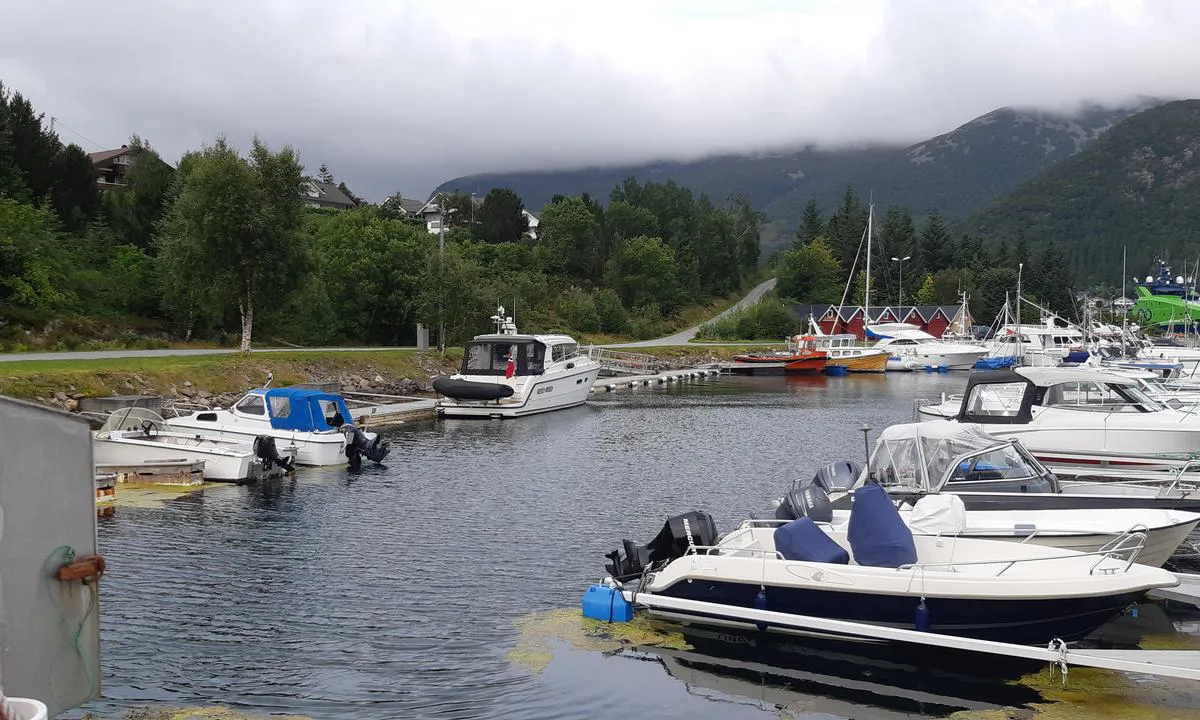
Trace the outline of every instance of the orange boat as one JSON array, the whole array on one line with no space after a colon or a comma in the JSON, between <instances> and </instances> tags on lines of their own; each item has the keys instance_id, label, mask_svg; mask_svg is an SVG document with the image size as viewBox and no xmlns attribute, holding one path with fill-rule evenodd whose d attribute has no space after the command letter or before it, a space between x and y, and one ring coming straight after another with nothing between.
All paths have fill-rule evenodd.
<instances>
[{"instance_id":1,"label":"orange boat","mask_svg":"<svg viewBox=\"0 0 1200 720\"><path fill-rule=\"evenodd\" d=\"M733 356L734 362L744 365L741 367L734 367L732 372L743 372L747 374L766 374L772 371L788 374L811 373L820 373L825 367L828 355L825 351L816 349L811 336L796 336L788 339L788 350L769 353L752 353Z\"/></svg>"}]
</instances>

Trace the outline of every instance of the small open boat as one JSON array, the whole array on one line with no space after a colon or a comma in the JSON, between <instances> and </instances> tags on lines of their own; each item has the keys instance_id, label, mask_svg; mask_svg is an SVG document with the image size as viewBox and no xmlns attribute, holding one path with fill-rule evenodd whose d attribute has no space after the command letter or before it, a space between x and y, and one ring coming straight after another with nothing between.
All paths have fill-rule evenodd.
<instances>
[{"instance_id":1,"label":"small open boat","mask_svg":"<svg viewBox=\"0 0 1200 720\"><path fill-rule=\"evenodd\" d=\"M743 368L734 367L733 372L743 371L754 375L756 367L764 369L780 369L784 374L819 373L826 367L827 355L825 351L816 348L812 336L795 335L788 339L788 349L773 352L740 354L733 357L734 362L748 366Z\"/></svg>"},{"instance_id":2,"label":"small open boat","mask_svg":"<svg viewBox=\"0 0 1200 720\"><path fill-rule=\"evenodd\" d=\"M673 517L651 543L642 547L625 540L624 550L608 554L608 583L653 614L688 623L772 629L756 611L771 611L780 615L823 618L1029 645L1080 639L1118 615L1152 589L1177 586L1180 580L1168 571L1135 562L1138 543L1123 543L1128 555L1105 552L1086 553L1034 545L989 540L912 534L886 492L876 483L858 488L846 529L819 524L808 517L792 520L750 520L721 538L710 515L698 511Z\"/></svg>"}]
</instances>

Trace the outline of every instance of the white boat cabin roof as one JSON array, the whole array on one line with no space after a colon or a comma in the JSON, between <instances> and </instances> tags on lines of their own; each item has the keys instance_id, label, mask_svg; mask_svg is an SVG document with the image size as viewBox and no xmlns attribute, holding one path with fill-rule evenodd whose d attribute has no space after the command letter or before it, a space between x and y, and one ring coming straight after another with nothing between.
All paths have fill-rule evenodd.
<instances>
[{"instance_id":1,"label":"white boat cabin roof","mask_svg":"<svg viewBox=\"0 0 1200 720\"><path fill-rule=\"evenodd\" d=\"M1125 375L1089 369L1084 369L1072 367L1020 367L1013 371L1024 377L1037 386L1044 387L1070 382L1100 382L1117 385L1130 386L1137 384L1135 380Z\"/></svg>"},{"instance_id":2,"label":"white boat cabin roof","mask_svg":"<svg viewBox=\"0 0 1200 720\"><path fill-rule=\"evenodd\" d=\"M513 343L528 342L532 341L539 342L547 346L566 344L578 344L574 338L564 335L501 334L493 333L492 334L480 335L474 337L471 342Z\"/></svg>"}]
</instances>

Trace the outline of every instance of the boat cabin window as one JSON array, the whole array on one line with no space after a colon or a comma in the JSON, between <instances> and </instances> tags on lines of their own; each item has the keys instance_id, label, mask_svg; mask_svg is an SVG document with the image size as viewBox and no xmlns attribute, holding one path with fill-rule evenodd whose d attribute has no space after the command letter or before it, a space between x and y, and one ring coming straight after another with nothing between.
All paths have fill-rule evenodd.
<instances>
[{"instance_id":1,"label":"boat cabin window","mask_svg":"<svg viewBox=\"0 0 1200 720\"><path fill-rule=\"evenodd\" d=\"M578 355L578 345L574 343L564 343L551 346L551 361L556 362L563 361Z\"/></svg>"},{"instance_id":2,"label":"boat cabin window","mask_svg":"<svg viewBox=\"0 0 1200 720\"><path fill-rule=\"evenodd\" d=\"M994 383L977 385L972 388L965 405L967 415L980 416L1014 417L1019 414L1027 384L1023 382L1012 382L1010 383Z\"/></svg>"},{"instance_id":3,"label":"boat cabin window","mask_svg":"<svg viewBox=\"0 0 1200 720\"><path fill-rule=\"evenodd\" d=\"M341 426L347 422L347 419L343 417L337 402L333 400L318 400L318 406L327 426L336 428Z\"/></svg>"},{"instance_id":4,"label":"boat cabin window","mask_svg":"<svg viewBox=\"0 0 1200 720\"><path fill-rule=\"evenodd\" d=\"M540 375L544 370L545 345L528 340L521 342L499 341L470 341L466 346L461 370L462 374L505 376L510 356L514 359L514 374L519 376L524 375Z\"/></svg>"},{"instance_id":5,"label":"boat cabin window","mask_svg":"<svg viewBox=\"0 0 1200 720\"><path fill-rule=\"evenodd\" d=\"M266 415L266 410L264 396L257 394L249 394L236 404L235 409L242 413L250 415Z\"/></svg>"},{"instance_id":6,"label":"boat cabin window","mask_svg":"<svg viewBox=\"0 0 1200 720\"><path fill-rule=\"evenodd\" d=\"M952 470L947 481L949 483L968 483L1017 479L1033 477L1039 475L1026 462L1011 443L959 461Z\"/></svg>"},{"instance_id":7,"label":"boat cabin window","mask_svg":"<svg viewBox=\"0 0 1200 720\"><path fill-rule=\"evenodd\" d=\"M275 418L286 418L290 416L291 412L290 397L272 396L269 400L271 408L271 416Z\"/></svg>"},{"instance_id":8,"label":"boat cabin window","mask_svg":"<svg viewBox=\"0 0 1200 720\"><path fill-rule=\"evenodd\" d=\"M1147 412L1160 409L1158 405L1135 386L1117 385L1090 381L1060 383L1052 386L1047 390L1044 405L1075 410L1102 412Z\"/></svg>"}]
</instances>

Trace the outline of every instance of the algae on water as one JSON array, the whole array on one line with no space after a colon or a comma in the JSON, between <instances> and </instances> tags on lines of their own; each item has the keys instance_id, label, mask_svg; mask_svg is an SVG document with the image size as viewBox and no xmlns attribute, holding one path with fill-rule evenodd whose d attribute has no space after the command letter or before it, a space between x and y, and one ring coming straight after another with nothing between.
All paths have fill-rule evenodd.
<instances>
[{"instance_id":1,"label":"algae on water","mask_svg":"<svg viewBox=\"0 0 1200 720\"><path fill-rule=\"evenodd\" d=\"M607 623L585 618L578 609L555 609L530 613L517 619L515 624L520 633L517 643L507 655L508 660L534 674L540 673L554 657L550 640L562 640L581 650L601 652L611 652L625 647L654 646L682 650L692 649L676 626L639 615L628 623Z\"/></svg>"}]
</instances>

